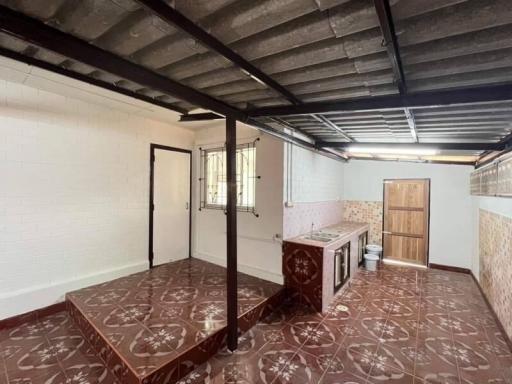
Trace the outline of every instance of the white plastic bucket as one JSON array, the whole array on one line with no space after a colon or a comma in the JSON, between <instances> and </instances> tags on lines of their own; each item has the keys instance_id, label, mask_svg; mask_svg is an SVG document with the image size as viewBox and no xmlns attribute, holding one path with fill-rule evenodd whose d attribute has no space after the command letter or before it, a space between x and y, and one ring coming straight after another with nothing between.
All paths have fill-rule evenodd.
<instances>
[{"instance_id":1,"label":"white plastic bucket","mask_svg":"<svg viewBox=\"0 0 512 384\"><path fill-rule=\"evenodd\" d=\"M372 254L365 254L364 256L365 268L370 271L376 271L377 269L377 264L379 260L380 259L378 255Z\"/></svg>"}]
</instances>

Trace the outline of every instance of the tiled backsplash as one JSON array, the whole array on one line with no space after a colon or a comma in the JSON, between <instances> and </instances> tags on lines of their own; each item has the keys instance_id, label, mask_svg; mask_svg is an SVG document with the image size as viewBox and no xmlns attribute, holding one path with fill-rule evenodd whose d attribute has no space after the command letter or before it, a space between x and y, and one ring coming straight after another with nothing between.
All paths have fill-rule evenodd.
<instances>
[{"instance_id":1,"label":"tiled backsplash","mask_svg":"<svg viewBox=\"0 0 512 384\"><path fill-rule=\"evenodd\" d=\"M480 272L480 284L484 292L505 329L509 337L512 337L512 282L510 278L512 275L512 218L500 215L481 209L479 212L479 250Z\"/></svg>"},{"instance_id":2,"label":"tiled backsplash","mask_svg":"<svg viewBox=\"0 0 512 384\"><path fill-rule=\"evenodd\" d=\"M383 203L380 201L329 201L327 202L303 203L295 203L293 207L284 209L284 224L283 239L289 239L308 232L311 230L311 223L314 223L315 230L341 221L352 221L368 223L370 227L369 234L369 243L376 244L382 244L382 229Z\"/></svg>"},{"instance_id":3,"label":"tiled backsplash","mask_svg":"<svg viewBox=\"0 0 512 384\"><path fill-rule=\"evenodd\" d=\"M344 200L343 219L347 221L352 221L368 223L370 227L369 234L369 243L382 245L382 231L383 209L383 205L382 201L358 201Z\"/></svg>"},{"instance_id":4,"label":"tiled backsplash","mask_svg":"<svg viewBox=\"0 0 512 384\"><path fill-rule=\"evenodd\" d=\"M337 223L343 220L343 201L327 201L325 202L303 203L295 203L293 207L288 208L284 207L283 234L283 239L289 239L310 231L312 223L314 223L314 228L317 229L333 224Z\"/></svg>"}]
</instances>

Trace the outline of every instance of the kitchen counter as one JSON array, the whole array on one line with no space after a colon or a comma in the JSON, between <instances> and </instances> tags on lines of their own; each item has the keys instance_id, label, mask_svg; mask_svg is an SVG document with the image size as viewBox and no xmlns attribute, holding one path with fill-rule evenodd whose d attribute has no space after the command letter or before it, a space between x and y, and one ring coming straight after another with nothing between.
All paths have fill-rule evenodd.
<instances>
[{"instance_id":1,"label":"kitchen counter","mask_svg":"<svg viewBox=\"0 0 512 384\"><path fill-rule=\"evenodd\" d=\"M285 285L299 301L307 303L318 311L325 311L337 292L334 284L335 274L335 251L344 246L349 247L348 267L349 275L342 288L346 287L350 277L355 276L359 265L359 240L361 236L366 236L370 226L365 223L345 221L283 241L283 274L285 278Z\"/></svg>"},{"instance_id":2,"label":"kitchen counter","mask_svg":"<svg viewBox=\"0 0 512 384\"><path fill-rule=\"evenodd\" d=\"M337 224L325 227L318 230L314 230L313 233L323 232L326 233L335 233L339 234L339 237L335 238L328 242L311 239L306 239L310 234L307 233L284 241L295 243L330 249L334 247L337 248L340 243L344 243L355 234L359 234L369 230L369 224L358 222L344 221Z\"/></svg>"}]
</instances>

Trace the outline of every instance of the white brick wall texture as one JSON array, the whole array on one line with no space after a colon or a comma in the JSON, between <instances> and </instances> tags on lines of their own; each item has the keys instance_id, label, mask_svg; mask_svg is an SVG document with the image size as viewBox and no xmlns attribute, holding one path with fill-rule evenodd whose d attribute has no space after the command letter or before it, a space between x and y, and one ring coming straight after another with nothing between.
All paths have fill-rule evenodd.
<instances>
[{"instance_id":1,"label":"white brick wall texture","mask_svg":"<svg viewBox=\"0 0 512 384\"><path fill-rule=\"evenodd\" d=\"M341 200L343 188L343 178L344 164L340 162L299 147L293 146L292 173L292 178L291 182L292 188L292 202L319 202Z\"/></svg>"},{"instance_id":2,"label":"white brick wall texture","mask_svg":"<svg viewBox=\"0 0 512 384\"><path fill-rule=\"evenodd\" d=\"M186 148L193 147L193 132L113 108L106 98L105 107L23 85L0 80L0 319L60 301L66 291L139 270L147 266L149 163L149 146L151 142Z\"/></svg>"}]
</instances>

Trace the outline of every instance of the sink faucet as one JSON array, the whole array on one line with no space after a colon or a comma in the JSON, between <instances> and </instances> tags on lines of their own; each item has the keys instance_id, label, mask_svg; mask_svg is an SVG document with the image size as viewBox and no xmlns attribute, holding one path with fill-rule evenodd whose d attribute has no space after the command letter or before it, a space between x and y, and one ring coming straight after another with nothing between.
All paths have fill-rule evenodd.
<instances>
[{"instance_id":1,"label":"sink faucet","mask_svg":"<svg viewBox=\"0 0 512 384\"><path fill-rule=\"evenodd\" d=\"M311 223L310 237L314 236L313 235L314 227L314 222Z\"/></svg>"}]
</instances>

